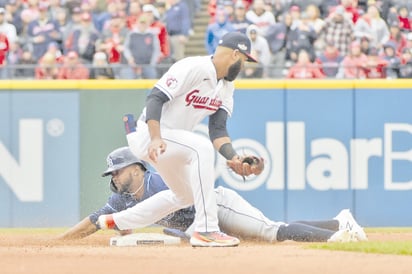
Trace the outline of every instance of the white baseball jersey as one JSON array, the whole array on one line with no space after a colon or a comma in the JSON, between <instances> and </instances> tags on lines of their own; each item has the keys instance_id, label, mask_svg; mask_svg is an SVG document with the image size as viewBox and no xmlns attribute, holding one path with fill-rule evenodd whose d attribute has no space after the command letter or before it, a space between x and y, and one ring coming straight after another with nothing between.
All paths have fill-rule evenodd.
<instances>
[{"instance_id":1,"label":"white baseball jersey","mask_svg":"<svg viewBox=\"0 0 412 274\"><path fill-rule=\"evenodd\" d=\"M206 117L214 113L220 108L225 109L230 116L233 110L233 98L234 86L232 82L224 80L218 80L216 77L216 70L212 62L211 56L200 56L196 57L189 57L174 64L169 70L154 86L165 93L170 100L163 105L161 120L161 126L166 128L181 129L192 131L194 127Z\"/></svg>"}]
</instances>

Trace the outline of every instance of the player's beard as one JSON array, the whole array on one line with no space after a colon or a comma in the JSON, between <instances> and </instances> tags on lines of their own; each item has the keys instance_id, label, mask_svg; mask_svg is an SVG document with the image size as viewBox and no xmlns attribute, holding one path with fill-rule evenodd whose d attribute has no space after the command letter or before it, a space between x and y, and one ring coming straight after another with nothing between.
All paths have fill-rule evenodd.
<instances>
[{"instance_id":1,"label":"player's beard","mask_svg":"<svg viewBox=\"0 0 412 274\"><path fill-rule=\"evenodd\" d=\"M111 179L110 184L110 190L115 193L120 193L117 191L119 191L116 185L113 180L114 179Z\"/></svg>"},{"instance_id":2,"label":"player's beard","mask_svg":"<svg viewBox=\"0 0 412 274\"><path fill-rule=\"evenodd\" d=\"M229 67L227 75L223 78L228 81L232 81L235 80L239 73L241 69L241 65L242 65L240 58L236 63L233 64Z\"/></svg>"},{"instance_id":3,"label":"player's beard","mask_svg":"<svg viewBox=\"0 0 412 274\"><path fill-rule=\"evenodd\" d=\"M130 189L133 182L133 179L130 177L129 179L120 185L117 185L113 180L112 178L110 187L112 191L118 194L124 195L122 194L129 194L127 193L131 192Z\"/></svg>"}]
</instances>

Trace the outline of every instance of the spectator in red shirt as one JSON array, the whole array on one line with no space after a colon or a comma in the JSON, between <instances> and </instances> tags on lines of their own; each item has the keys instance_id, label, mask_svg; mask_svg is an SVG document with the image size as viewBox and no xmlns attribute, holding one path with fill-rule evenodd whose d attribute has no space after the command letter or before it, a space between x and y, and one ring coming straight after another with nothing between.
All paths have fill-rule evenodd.
<instances>
[{"instance_id":1,"label":"spectator in red shirt","mask_svg":"<svg viewBox=\"0 0 412 274\"><path fill-rule=\"evenodd\" d=\"M39 60L38 65L35 70L35 79L56 79L58 78L59 68L55 57L52 53L48 52L46 52L46 54Z\"/></svg>"},{"instance_id":2,"label":"spectator in red shirt","mask_svg":"<svg viewBox=\"0 0 412 274\"><path fill-rule=\"evenodd\" d=\"M341 4L345 9L347 15L348 15L354 24L357 21L359 17L358 7L357 9L358 1L356 0L341 0Z\"/></svg>"},{"instance_id":3,"label":"spectator in red shirt","mask_svg":"<svg viewBox=\"0 0 412 274\"><path fill-rule=\"evenodd\" d=\"M287 78L302 79L308 79L325 78L325 76L320 69L319 65L315 64L310 61L310 54L305 50L300 50L298 55L298 59L297 63L292 66L289 70L288 75L287 73Z\"/></svg>"},{"instance_id":4,"label":"spectator in red shirt","mask_svg":"<svg viewBox=\"0 0 412 274\"><path fill-rule=\"evenodd\" d=\"M0 33L0 79L4 79L8 78L8 75L6 66L7 62L6 57L9 50L9 43L8 39L6 35L2 33Z\"/></svg>"},{"instance_id":5,"label":"spectator in red shirt","mask_svg":"<svg viewBox=\"0 0 412 274\"><path fill-rule=\"evenodd\" d=\"M344 78L355 79L359 78L363 79L366 78L365 68L368 61L368 59L366 55L361 52L361 47L359 41L355 41L351 43L349 53L342 61L343 75Z\"/></svg>"},{"instance_id":6,"label":"spectator in red shirt","mask_svg":"<svg viewBox=\"0 0 412 274\"><path fill-rule=\"evenodd\" d=\"M65 61L63 65L60 69L58 75L58 79L89 79L89 69L84 65L79 62L79 58L78 54L74 51L70 51L67 55L65 59Z\"/></svg>"},{"instance_id":7,"label":"spectator in red shirt","mask_svg":"<svg viewBox=\"0 0 412 274\"><path fill-rule=\"evenodd\" d=\"M97 41L96 45L97 51L104 51L108 57L108 62L111 64L120 64L122 56L123 49L123 45L125 38L129 31L125 24L125 16L117 12L108 22L108 26L102 31L100 39Z\"/></svg>"},{"instance_id":8,"label":"spectator in red shirt","mask_svg":"<svg viewBox=\"0 0 412 274\"><path fill-rule=\"evenodd\" d=\"M386 78L385 69L387 65L387 61L384 60L379 54L379 52L377 48L373 47L369 49L369 53L367 56L368 59L367 64L365 69L366 77L370 79L381 79Z\"/></svg>"},{"instance_id":9,"label":"spectator in red shirt","mask_svg":"<svg viewBox=\"0 0 412 274\"><path fill-rule=\"evenodd\" d=\"M126 20L127 26L129 30L132 30L134 25L137 23L137 20L142 13L141 6L139 2L137 1L131 1L129 5L128 11L128 15Z\"/></svg>"},{"instance_id":10,"label":"spectator in red shirt","mask_svg":"<svg viewBox=\"0 0 412 274\"><path fill-rule=\"evenodd\" d=\"M405 33L412 31L411 21L412 19L410 18L408 8L405 6L400 6L398 10L398 17L400 24L400 28L402 32L407 32Z\"/></svg>"}]
</instances>

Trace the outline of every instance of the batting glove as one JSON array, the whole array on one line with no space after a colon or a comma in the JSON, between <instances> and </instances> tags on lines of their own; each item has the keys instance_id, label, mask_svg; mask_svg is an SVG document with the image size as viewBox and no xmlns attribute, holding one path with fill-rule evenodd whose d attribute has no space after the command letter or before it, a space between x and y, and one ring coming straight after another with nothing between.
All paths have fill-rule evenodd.
<instances>
[{"instance_id":1,"label":"batting glove","mask_svg":"<svg viewBox=\"0 0 412 274\"><path fill-rule=\"evenodd\" d=\"M116 225L113 219L113 215L111 214L107 215L100 215L97 221L97 226L101 228L99 229L115 229L116 227Z\"/></svg>"}]
</instances>

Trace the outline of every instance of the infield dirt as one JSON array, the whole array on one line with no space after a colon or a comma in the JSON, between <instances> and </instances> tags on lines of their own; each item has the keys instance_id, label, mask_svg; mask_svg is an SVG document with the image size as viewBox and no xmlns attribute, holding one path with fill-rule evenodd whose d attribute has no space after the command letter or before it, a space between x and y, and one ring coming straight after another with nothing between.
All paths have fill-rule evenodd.
<instances>
[{"instance_id":1,"label":"infield dirt","mask_svg":"<svg viewBox=\"0 0 412 274\"><path fill-rule=\"evenodd\" d=\"M242 241L240 247L230 248L193 248L186 243L176 246L163 246L159 245L131 247L109 247L109 239L114 234L98 233L81 240L67 242L52 240L56 235L46 235L35 231L24 233L0 233L0 272L5 274L20 273L40 274L49 273L117 273L121 274L132 273L210 273L214 274L227 273L304 273L308 274L317 273L391 273L412 273L412 256L387 255L337 251L314 250L306 248L308 244L289 241L275 244L247 241ZM372 233L368 235L371 241L383 241L398 240L412 241L412 233Z\"/></svg>"}]
</instances>

